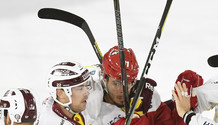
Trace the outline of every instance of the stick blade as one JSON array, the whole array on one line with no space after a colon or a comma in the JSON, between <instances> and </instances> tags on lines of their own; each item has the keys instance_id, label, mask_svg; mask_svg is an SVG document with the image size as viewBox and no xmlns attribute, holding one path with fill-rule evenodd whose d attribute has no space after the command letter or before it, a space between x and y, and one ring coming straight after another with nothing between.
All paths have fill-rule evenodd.
<instances>
[{"instance_id":1,"label":"stick blade","mask_svg":"<svg viewBox=\"0 0 218 125\"><path fill-rule=\"evenodd\" d=\"M38 17L42 19L52 19L62 21L67 22L71 24L73 24L79 27L82 27L82 24L86 21L80 17L76 15L63 10L52 8L43 8L39 10L38 13Z\"/></svg>"},{"instance_id":2,"label":"stick blade","mask_svg":"<svg viewBox=\"0 0 218 125\"><path fill-rule=\"evenodd\" d=\"M218 67L218 55L214 55L214 56L209 57L207 61L208 61L208 64L212 67Z\"/></svg>"}]
</instances>

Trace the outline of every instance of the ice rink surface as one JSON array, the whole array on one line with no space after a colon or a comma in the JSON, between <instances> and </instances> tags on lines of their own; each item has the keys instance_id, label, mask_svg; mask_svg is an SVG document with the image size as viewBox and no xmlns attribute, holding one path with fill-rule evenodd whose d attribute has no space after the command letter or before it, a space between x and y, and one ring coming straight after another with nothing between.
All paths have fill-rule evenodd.
<instances>
[{"instance_id":1,"label":"ice rink surface","mask_svg":"<svg viewBox=\"0 0 218 125\"><path fill-rule=\"evenodd\" d=\"M40 102L48 96L47 87L47 77L49 69L54 65L62 61L67 61L74 60L86 65L90 65L99 63L97 58L85 33L77 27L70 24L57 21L39 19L37 15L38 10L42 8L57 8L65 10L83 17L88 23L92 31L101 51L103 54L116 44L117 46L117 40L113 0L52 0L42 1L44 0L30 1L20 0L16 2L11 0L0 0L0 68L1 84L0 95L1 97L8 88L28 88L33 90L38 96ZM218 69L209 67L207 63L207 58L212 55L218 54L218 7L218 0L174 0L171 7L165 26L163 30L159 45L155 54L148 76L157 81L158 86L156 88L160 94L163 101L170 99L175 80L180 73L188 69L192 70L203 76L205 81L213 75L218 73ZM122 23L124 47L128 48L132 48L135 52L140 68L139 79L145 63L165 6L166 0L147 0L128 1L120 0L121 18ZM208 113L203 114L211 119L214 113L213 111Z\"/></svg>"}]
</instances>

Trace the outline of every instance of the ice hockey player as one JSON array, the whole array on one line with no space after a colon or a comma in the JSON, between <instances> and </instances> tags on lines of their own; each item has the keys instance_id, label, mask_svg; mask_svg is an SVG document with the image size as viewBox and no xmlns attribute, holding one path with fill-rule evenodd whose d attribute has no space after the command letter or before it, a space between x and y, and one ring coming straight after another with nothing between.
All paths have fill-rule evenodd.
<instances>
[{"instance_id":1,"label":"ice hockey player","mask_svg":"<svg viewBox=\"0 0 218 125\"><path fill-rule=\"evenodd\" d=\"M80 64L74 61L70 62L63 62L56 65L52 67L49 73L48 86L49 92L51 96L51 97L47 98L43 103L42 110L39 117L39 125L86 125L83 114L81 112L85 109L87 104L87 100L91 90L92 90L92 84L93 82L88 70Z\"/></svg>"},{"instance_id":2,"label":"ice hockey player","mask_svg":"<svg viewBox=\"0 0 218 125\"><path fill-rule=\"evenodd\" d=\"M218 122L218 113L216 108L216 110L214 118L214 121L204 117L199 113L203 113L201 112L212 109L217 106L218 102L218 92L217 94L218 86L218 79L216 75L215 77L207 81L207 82L200 86L193 88L192 93L192 95L188 95L191 94L186 90L190 91L190 84L187 84L184 80L181 84L181 82L178 82L175 86L176 92L174 91L172 91L172 93L176 101L175 100L176 105L176 109L181 120L182 119L188 125L213 125L218 124L218 123L215 122ZM198 104L194 110L192 108L192 102L193 94L196 98L197 96L197 104ZM191 81L196 78L192 78L194 79L186 79Z\"/></svg>"},{"instance_id":3,"label":"ice hockey player","mask_svg":"<svg viewBox=\"0 0 218 125\"><path fill-rule=\"evenodd\" d=\"M4 124L7 125L18 125L16 124L23 125L33 125L36 120L37 116L37 108L34 96L30 91L31 90L20 88L16 88L18 89L12 89L8 90L0 100L0 108L1 112L0 117L2 118L4 118ZM4 117L3 115L4 113ZM2 114L2 117L1 116Z\"/></svg>"},{"instance_id":4,"label":"ice hockey player","mask_svg":"<svg viewBox=\"0 0 218 125\"><path fill-rule=\"evenodd\" d=\"M98 79L98 83L102 85L103 89L103 103L101 108L101 112L99 116L101 117L103 125L123 125L125 121L125 114L122 108L124 105L124 101L123 90L121 80L121 72L119 54L118 46L114 46L104 55L101 68L89 68L90 72L97 74ZM153 125L171 125L171 114L170 116L171 111L165 103L161 102L160 97L156 90L155 91L154 86L156 86L156 82L153 80L148 78L146 81L146 85L143 89L140 99L139 104L137 104L135 115L134 116L138 117L132 120L131 124L140 125L146 124ZM134 53L132 49L124 48L125 55L126 69L128 85L128 89L130 97L134 97L134 94L139 82L136 78L137 78L139 67ZM93 74L93 78L96 82L97 77Z\"/></svg>"}]
</instances>

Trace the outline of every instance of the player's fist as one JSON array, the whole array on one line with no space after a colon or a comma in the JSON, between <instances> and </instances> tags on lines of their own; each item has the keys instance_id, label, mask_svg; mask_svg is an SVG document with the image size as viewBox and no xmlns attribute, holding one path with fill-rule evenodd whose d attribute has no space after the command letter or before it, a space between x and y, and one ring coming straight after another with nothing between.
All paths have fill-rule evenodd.
<instances>
[{"instance_id":1,"label":"player's fist","mask_svg":"<svg viewBox=\"0 0 218 125\"><path fill-rule=\"evenodd\" d=\"M188 88L188 95L190 95L192 90L191 89L202 85L203 84L203 80L202 76L199 75L195 72L191 70L185 70L185 71L181 73L178 77L176 81L176 83L179 82L182 84L183 83L185 83L187 88Z\"/></svg>"},{"instance_id":2,"label":"player's fist","mask_svg":"<svg viewBox=\"0 0 218 125\"><path fill-rule=\"evenodd\" d=\"M190 97L191 104L191 108L194 109L198 106L197 97L197 95L196 97L194 92L193 94L193 88L203 85L203 78L195 72L190 70L185 70L187 71L182 72L178 77L176 81L176 85L178 81L179 82L182 83L180 84L185 83L187 88L187 93L183 93L186 95L184 96L190 96L191 98ZM175 92L177 93L176 89Z\"/></svg>"}]
</instances>

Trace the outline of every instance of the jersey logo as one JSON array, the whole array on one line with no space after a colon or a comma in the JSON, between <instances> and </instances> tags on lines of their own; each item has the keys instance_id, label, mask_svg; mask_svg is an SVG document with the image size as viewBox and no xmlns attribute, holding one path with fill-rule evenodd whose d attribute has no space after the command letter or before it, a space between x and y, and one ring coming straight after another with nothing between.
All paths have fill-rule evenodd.
<instances>
[{"instance_id":1,"label":"jersey logo","mask_svg":"<svg viewBox=\"0 0 218 125\"><path fill-rule=\"evenodd\" d=\"M214 125L211 123L207 123L207 121L205 121L203 125Z\"/></svg>"},{"instance_id":2,"label":"jersey logo","mask_svg":"<svg viewBox=\"0 0 218 125\"><path fill-rule=\"evenodd\" d=\"M73 117L73 120L80 124L81 125L85 125L81 116L78 112L77 115L76 113Z\"/></svg>"},{"instance_id":3,"label":"jersey logo","mask_svg":"<svg viewBox=\"0 0 218 125\"><path fill-rule=\"evenodd\" d=\"M111 125L116 122L121 118L121 117L120 113L118 116L114 117L114 119L110 121L107 125Z\"/></svg>"}]
</instances>

